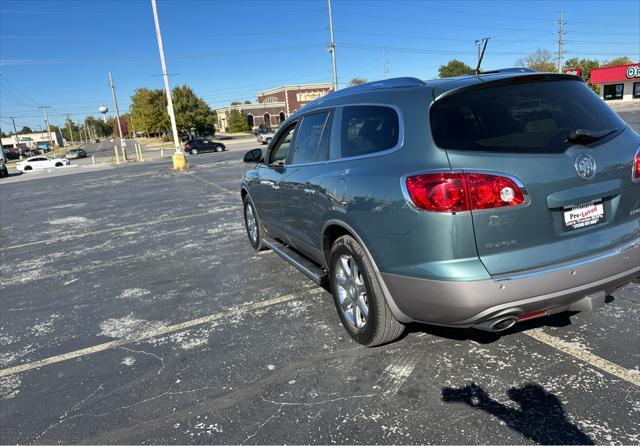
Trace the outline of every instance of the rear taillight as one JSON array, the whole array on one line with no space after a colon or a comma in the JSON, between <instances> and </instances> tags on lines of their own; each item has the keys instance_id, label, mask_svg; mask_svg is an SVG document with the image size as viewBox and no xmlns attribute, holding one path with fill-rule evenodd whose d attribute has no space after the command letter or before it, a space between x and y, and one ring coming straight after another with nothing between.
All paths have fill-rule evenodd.
<instances>
[{"instance_id":1,"label":"rear taillight","mask_svg":"<svg viewBox=\"0 0 640 446\"><path fill-rule=\"evenodd\" d=\"M522 204L525 200L524 193L514 180L508 177L494 174L446 172L442 173L429 173L413 175L406 177L405 182L409 202L420 209L433 212L446 212L450 213L463 211L495 208Z\"/></svg>"},{"instance_id":2,"label":"rear taillight","mask_svg":"<svg viewBox=\"0 0 640 446\"><path fill-rule=\"evenodd\" d=\"M640 150L639 148L635 155L633 164L632 175L632 180L635 182L640 182Z\"/></svg>"},{"instance_id":3,"label":"rear taillight","mask_svg":"<svg viewBox=\"0 0 640 446\"><path fill-rule=\"evenodd\" d=\"M189 144L185 144L185 148L188 149L192 146Z\"/></svg>"}]
</instances>

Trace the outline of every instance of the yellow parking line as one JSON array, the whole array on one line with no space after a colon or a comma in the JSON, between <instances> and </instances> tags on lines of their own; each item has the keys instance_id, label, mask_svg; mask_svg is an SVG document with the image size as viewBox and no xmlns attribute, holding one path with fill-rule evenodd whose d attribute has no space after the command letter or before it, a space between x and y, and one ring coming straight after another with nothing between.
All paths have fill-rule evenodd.
<instances>
[{"instance_id":1,"label":"yellow parking line","mask_svg":"<svg viewBox=\"0 0 640 446\"><path fill-rule=\"evenodd\" d=\"M523 333L543 343L599 369L639 387L640 387L640 375L633 373L627 369L589 352L572 343L563 340L545 333L540 329L533 329Z\"/></svg>"},{"instance_id":2,"label":"yellow parking line","mask_svg":"<svg viewBox=\"0 0 640 446\"><path fill-rule=\"evenodd\" d=\"M248 305L233 307L228 310L199 318L168 326L162 327L155 330L149 331L133 337L120 339L100 344L90 347L35 361L0 370L0 377L23 372L80 357L119 347L125 345L168 334L174 332L187 329L228 317L233 316L241 315L278 304L299 298L301 292L306 292L309 294L318 294L325 291L321 288L314 287L301 290L294 294L290 294L259 301Z\"/></svg>"}]
</instances>

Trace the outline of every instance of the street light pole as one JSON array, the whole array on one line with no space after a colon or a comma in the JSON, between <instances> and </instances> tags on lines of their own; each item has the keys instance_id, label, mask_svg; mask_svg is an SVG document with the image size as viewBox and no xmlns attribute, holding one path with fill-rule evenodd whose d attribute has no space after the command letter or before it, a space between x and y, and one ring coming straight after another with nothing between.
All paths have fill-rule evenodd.
<instances>
[{"instance_id":1,"label":"street light pole","mask_svg":"<svg viewBox=\"0 0 640 446\"><path fill-rule=\"evenodd\" d=\"M151 0L154 18L156 32L163 75L164 83L168 106L168 113L171 123L176 154L181 153L180 143L177 128L171 94L169 79L167 71L162 38L157 9L156 0Z\"/></svg>"},{"instance_id":2,"label":"street light pole","mask_svg":"<svg viewBox=\"0 0 640 446\"><path fill-rule=\"evenodd\" d=\"M332 58L333 78L333 83L334 91L338 91L338 84L336 62L335 47L333 27L331 1L332 0L328 0L329 23L330 25L330 44L328 50L331 54Z\"/></svg>"},{"instance_id":3,"label":"street light pole","mask_svg":"<svg viewBox=\"0 0 640 446\"><path fill-rule=\"evenodd\" d=\"M126 154L126 142L123 137L122 127L121 125L118 105L115 92L115 87L113 81L111 72L108 72L110 85L115 109L119 135L121 142L121 148L124 160L127 161Z\"/></svg>"}]
</instances>

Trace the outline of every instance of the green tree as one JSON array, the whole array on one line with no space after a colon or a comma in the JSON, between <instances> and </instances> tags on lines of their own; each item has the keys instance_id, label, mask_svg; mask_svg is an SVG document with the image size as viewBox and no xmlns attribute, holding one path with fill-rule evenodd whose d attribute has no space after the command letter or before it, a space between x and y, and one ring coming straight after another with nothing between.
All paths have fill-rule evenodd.
<instances>
[{"instance_id":1,"label":"green tree","mask_svg":"<svg viewBox=\"0 0 640 446\"><path fill-rule=\"evenodd\" d=\"M19 132L19 134L24 134L33 133L32 129L31 128L27 126L23 126L23 127Z\"/></svg>"},{"instance_id":2,"label":"green tree","mask_svg":"<svg viewBox=\"0 0 640 446\"><path fill-rule=\"evenodd\" d=\"M169 131L170 127L170 123L167 110L167 104L164 90L159 89L137 88L131 98L131 104L129 112L132 126L137 132L152 133L160 133Z\"/></svg>"},{"instance_id":3,"label":"green tree","mask_svg":"<svg viewBox=\"0 0 640 446\"><path fill-rule=\"evenodd\" d=\"M238 132L249 131L250 129L248 124L246 115L242 111L237 109L232 109L229 115L228 122L228 132Z\"/></svg>"},{"instance_id":4,"label":"green tree","mask_svg":"<svg viewBox=\"0 0 640 446\"><path fill-rule=\"evenodd\" d=\"M585 59L571 58L566 60L563 66L563 70L568 70L572 69L579 68L581 72L581 77L590 88L599 94L600 92L600 86L597 84L593 84L590 82L591 76L591 70L594 68L598 68L601 64L595 59Z\"/></svg>"},{"instance_id":5,"label":"green tree","mask_svg":"<svg viewBox=\"0 0 640 446\"><path fill-rule=\"evenodd\" d=\"M76 142L80 140L80 127L71 120L65 123L65 126L60 129L63 137L69 144L72 140ZM71 126L71 131L73 135L73 138L71 138L71 134L69 130Z\"/></svg>"},{"instance_id":6,"label":"green tree","mask_svg":"<svg viewBox=\"0 0 640 446\"><path fill-rule=\"evenodd\" d=\"M244 104L251 104L251 101L247 100L246 101L245 99Z\"/></svg>"},{"instance_id":7,"label":"green tree","mask_svg":"<svg viewBox=\"0 0 640 446\"><path fill-rule=\"evenodd\" d=\"M89 128L94 130L97 137L107 137L113 135L113 127L107 124L101 119L96 118L92 116L87 116L84 121L85 126Z\"/></svg>"},{"instance_id":8,"label":"green tree","mask_svg":"<svg viewBox=\"0 0 640 446\"><path fill-rule=\"evenodd\" d=\"M365 78L363 78L355 77L351 79L348 84L348 87L350 87L367 83L367 79Z\"/></svg>"},{"instance_id":9,"label":"green tree","mask_svg":"<svg viewBox=\"0 0 640 446\"><path fill-rule=\"evenodd\" d=\"M439 77L444 78L464 75L469 73L473 71L473 69L465 63L459 60L453 60L449 61L446 65L441 65L439 68Z\"/></svg>"},{"instance_id":10,"label":"green tree","mask_svg":"<svg viewBox=\"0 0 640 446\"><path fill-rule=\"evenodd\" d=\"M536 71L543 72L557 72L556 64L554 63L552 54L548 50L544 49L538 49L533 53L525 57L518 60L517 63L518 65L532 69Z\"/></svg>"},{"instance_id":11,"label":"green tree","mask_svg":"<svg viewBox=\"0 0 640 446\"><path fill-rule=\"evenodd\" d=\"M623 57L618 57L605 62L601 65L604 67L608 67L622 65L626 65L634 63L630 58L626 56L621 56Z\"/></svg>"},{"instance_id":12,"label":"green tree","mask_svg":"<svg viewBox=\"0 0 640 446\"><path fill-rule=\"evenodd\" d=\"M230 104L230 106L234 106L241 105L241 102L239 101L232 101Z\"/></svg>"},{"instance_id":13,"label":"green tree","mask_svg":"<svg viewBox=\"0 0 640 446\"><path fill-rule=\"evenodd\" d=\"M174 87L172 95L176 119L176 124L179 131L190 132L193 127L198 134L213 135L215 131L215 124L217 119L217 115L205 101L197 96L191 88L186 85Z\"/></svg>"}]
</instances>

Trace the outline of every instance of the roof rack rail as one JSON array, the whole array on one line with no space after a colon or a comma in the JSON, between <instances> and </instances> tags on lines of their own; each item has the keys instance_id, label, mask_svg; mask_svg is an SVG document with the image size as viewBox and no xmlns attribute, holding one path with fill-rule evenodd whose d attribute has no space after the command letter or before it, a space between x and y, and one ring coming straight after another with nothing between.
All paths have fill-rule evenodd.
<instances>
[{"instance_id":1,"label":"roof rack rail","mask_svg":"<svg viewBox=\"0 0 640 446\"><path fill-rule=\"evenodd\" d=\"M522 73L535 72L535 70L529 68L521 67L514 67L512 68L507 68L494 70L482 71L479 74L483 75L486 74L513 73ZM474 71L468 74L471 75L477 75Z\"/></svg>"},{"instance_id":2,"label":"roof rack rail","mask_svg":"<svg viewBox=\"0 0 640 446\"><path fill-rule=\"evenodd\" d=\"M425 86L427 82L413 77L399 77L397 78L385 79L383 80L370 82L342 89L337 91L323 96L303 106L305 108L324 102L325 100L344 96L349 94L371 90L389 88L414 87Z\"/></svg>"}]
</instances>

